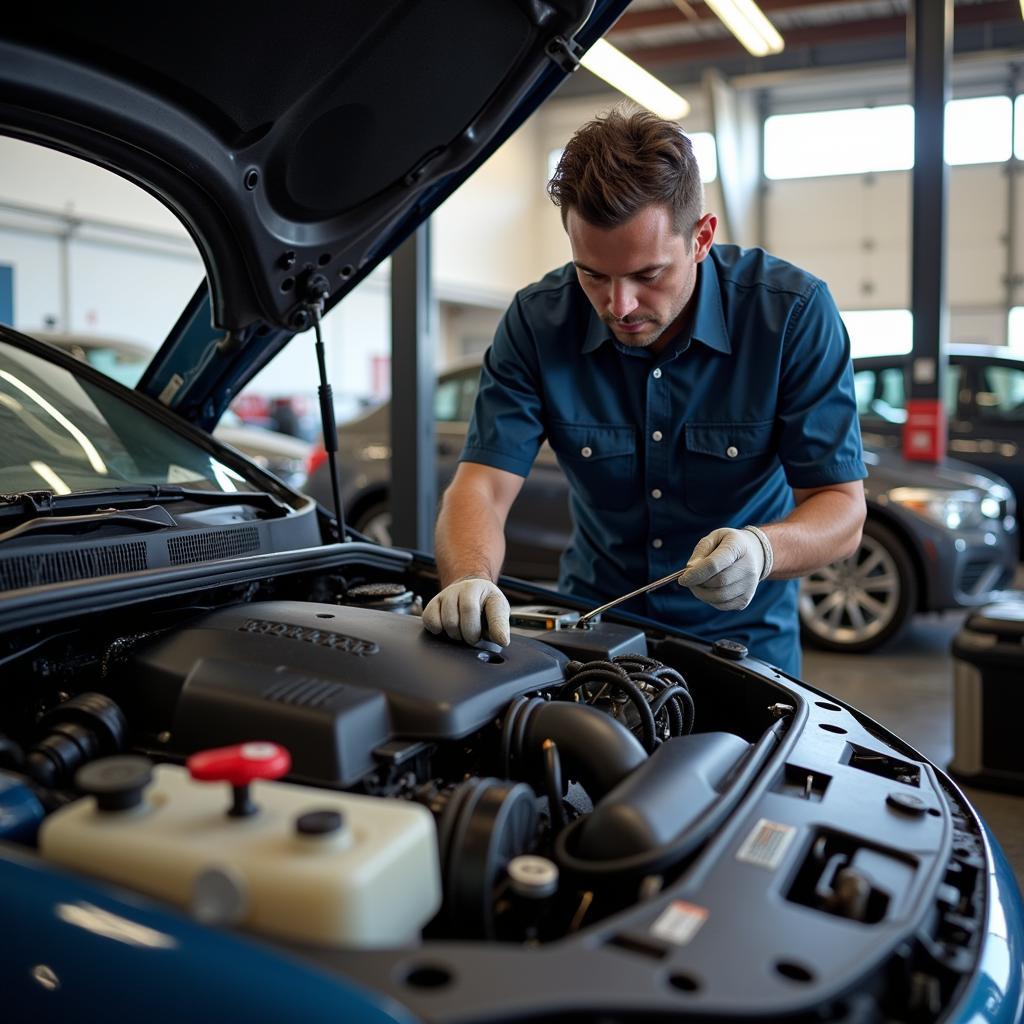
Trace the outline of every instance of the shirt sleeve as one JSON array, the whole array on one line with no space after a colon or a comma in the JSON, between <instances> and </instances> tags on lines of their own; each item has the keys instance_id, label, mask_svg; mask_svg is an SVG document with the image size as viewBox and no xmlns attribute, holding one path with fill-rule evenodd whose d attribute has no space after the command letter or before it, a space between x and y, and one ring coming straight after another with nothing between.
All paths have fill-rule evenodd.
<instances>
[{"instance_id":1,"label":"shirt sleeve","mask_svg":"<svg viewBox=\"0 0 1024 1024\"><path fill-rule=\"evenodd\" d=\"M546 434L543 419L534 333L523 311L521 297L517 296L499 324L493 343L485 355L481 371L480 385L461 460L490 466L526 477Z\"/></svg>"},{"instance_id":2,"label":"shirt sleeve","mask_svg":"<svg viewBox=\"0 0 1024 1024\"><path fill-rule=\"evenodd\" d=\"M778 410L781 423L779 454L790 487L811 488L866 478L851 362L849 337L832 297L823 281L818 283L791 318L784 341Z\"/></svg>"}]
</instances>

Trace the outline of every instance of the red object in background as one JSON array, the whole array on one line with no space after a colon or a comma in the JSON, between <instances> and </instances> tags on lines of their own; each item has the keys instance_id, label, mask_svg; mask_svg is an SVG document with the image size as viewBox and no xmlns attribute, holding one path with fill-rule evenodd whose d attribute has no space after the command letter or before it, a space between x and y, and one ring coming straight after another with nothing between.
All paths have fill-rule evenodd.
<instances>
[{"instance_id":1,"label":"red object in background","mask_svg":"<svg viewBox=\"0 0 1024 1024\"><path fill-rule=\"evenodd\" d=\"M906 404L907 418L903 428L902 443L903 457L909 460L935 462L941 461L945 455L948 428L942 399L911 399Z\"/></svg>"},{"instance_id":2,"label":"red object in background","mask_svg":"<svg viewBox=\"0 0 1024 1024\"><path fill-rule=\"evenodd\" d=\"M305 469L307 478L313 474L318 468L326 462L328 457L326 449L321 445L316 445L311 450L306 460Z\"/></svg>"},{"instance_id":3,"label":"red object in background","mask_svg":"<svg viewBox=\"0 0 1024 1024\"><path fill-rule=\"evenodd\" d=\"M262 395L242 393L231 404L231 408L242 421L264 423L269 419L270 407L268 399Z\"/></svg>"}]
</instances>

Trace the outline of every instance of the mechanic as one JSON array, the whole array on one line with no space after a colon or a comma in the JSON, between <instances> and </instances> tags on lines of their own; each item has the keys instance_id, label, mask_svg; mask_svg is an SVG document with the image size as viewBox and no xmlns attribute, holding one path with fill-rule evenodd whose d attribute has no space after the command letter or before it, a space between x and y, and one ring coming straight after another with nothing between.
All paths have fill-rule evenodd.
<instances>
[{"instance_id":1,"label":"mechanic","mask_svg":"<svg viewBox=\"0 0 1024 1024\"><path fill-rule=\"evenodd\" d=\"M509 604L495 583L504 558L504 522L545 437L569 480L574 532L561 561L558 589L595 606L687 566L679 581L621 606L708 640L730 637L747 645L751 653L797 675L800 665L796 578L856 552L864 519L863 461L847 334L825 283L762 250L713 244L718 219L704 210L703 189L690 141L678 125L641 110L620 107L580 128L568 143L548 188L569 238L573 261L516 294L484 359L474 414L458 471L444 495L435 533L442 590L423 611L424 627L475 644L484 623L493 642L509 643Z\"/></svg>"}]
</instances>

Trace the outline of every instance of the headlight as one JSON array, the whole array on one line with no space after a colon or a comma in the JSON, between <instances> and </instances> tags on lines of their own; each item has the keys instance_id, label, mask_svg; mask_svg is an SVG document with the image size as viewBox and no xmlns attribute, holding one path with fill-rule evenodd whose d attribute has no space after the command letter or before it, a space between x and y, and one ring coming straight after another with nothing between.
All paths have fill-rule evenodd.
<instances>
[{"instance_id":1,"label":"headlight","mask_svg":"<svg viewBox=\"0 0 1024 1024\"><path fill-rule=\"evenodd\" d=\"M991 496L987 496L982 499L979 507L982 516L991 519L996 519L1000 518L1001 504L999 500Z\"/></svg>"},{"instance_id":2,"label":"headlight","mask_svg":"<svg viewBox=\"0 0 1024 1024\"><path fill-rule=\"evenodd\" d=\"M890 500L941 526L952 530L967 529L980 526L985 519L998 519L1000 512L1000 500L976 490L968 490L952 492L924 487L920 488L900 487L889 493Z\"/></svg>"}]
</instances>

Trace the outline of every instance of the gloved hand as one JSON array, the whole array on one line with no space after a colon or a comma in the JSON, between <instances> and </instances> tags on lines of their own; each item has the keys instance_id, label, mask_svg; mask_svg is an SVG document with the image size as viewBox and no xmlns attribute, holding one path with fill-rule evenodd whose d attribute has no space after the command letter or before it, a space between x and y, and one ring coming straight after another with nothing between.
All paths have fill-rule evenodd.
<instances>
[{"instance_id":1,"label":"gloved hand","mask_svg":"<svg viewBox=\"0 0 1024 1024\"><path fill-rule=\"evenodd\" d=\"M771 573L773 562L773 551L769 540L758 527L748 526L742 529L722 528L715 530L697 543L687 563L686 571L678 579L679 584L688 587L696 597L720 610L740 610L746 608L752 599L759 583Z\"/></svg>"},{"instance_id":2,"label":"gloved hand","mask_svg":"<svg viewBox=\"0 0 1024 1024\"><path fill-rule=\"evenodd\" d=\"M422 619L425 628L436 635L444 631L450 638L473 645L481 639L483 622L486 618L489 639L503 647L510 643L510 609L508 601L497 586L489 580L478 578L468 578L450 584L432 599L423 610Z\"/></svg>"}]
</instances>

